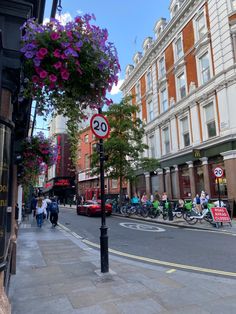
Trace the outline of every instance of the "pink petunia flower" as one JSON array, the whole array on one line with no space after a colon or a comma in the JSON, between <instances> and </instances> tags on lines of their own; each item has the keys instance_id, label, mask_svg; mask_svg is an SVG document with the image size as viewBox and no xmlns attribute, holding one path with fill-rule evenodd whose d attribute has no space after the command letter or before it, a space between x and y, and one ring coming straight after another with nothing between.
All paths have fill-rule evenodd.
<instances>
[{"instance_id":1,"label":"pink petunia flower","mask_svg":"<svg viewBox=\"0 0 236 314\"><path fill-rule=\"evenodd\" d=\"M68 71L65 70L61 72L61 76L63 80L68 80L70 75Z\"/></svg>"},{"instance_id":2,"label":"pink petunia flower","mask_svg":"<svg viewBox=\"0 0 236 314\"><path fill-rule=\"evenodd\" d=\"M60 34L56 32L52 32L50 36L52 40L56 40L60 38Z\"/></svg>"},{"instance_id":3,"label":"pink petunia flower","mask_svg":"<svg viewBox=\"0 0 236 314\"><path fill-rule=\"evenodd\" d=\"M60 51L61 50L57 49L53 52L54 57L59 58L61 57Z\"/></svg>"},{"instance_id":4,"label":"pink petunia flower","mask_svg":"<svg viewBox=\"0 0 236 314\"><path fill-rule=\"evenodd\" d=\"M45 78L46 78L48 74L47 71L43 70L41 70L40 75L39 73L40 78L44 79Z\"/></svg>"},{"instance_id":5,"label":"pink petunia flower","mask_svg":"<svg viewBox=\"0 0 236 314\"><path fill-rule=\"evenodd\" d=\"M62 67L62 63L63 62L59 61L57 62L52 66L56 69L60 69Z\"/></svg>"},{"instance_id":6,"label":"pink petunia flower","mask_svg":"<svg viewBox=\"0 0 236 314\"><path fill-rule=\"evenodd\" d=\"M57 81L57 76L53 74L50 74L49 77L50 82L54 82L53 83Z\"/></svg>"},{"instance_id":7,"label":"pink petunia flower","mask_svg":"<svg viewBox=\"0 0 236 314\"><path fill-rule=\"evenodd\" d=\"M48 52L47 48L40 48L39 50L39 54L43 56L46 56Z\"/></svg>"},{"instance_id":8,"label":"pink petunia flower","mask_svg":"<svg viewBox=\"0 0 236 314\"><path fill-rule=\"evenodd\" d=\"M32 77L32 81L33 83L37 83L39 78L38 77L37 75L33 75Z\"/></svg>"}]
</instances>

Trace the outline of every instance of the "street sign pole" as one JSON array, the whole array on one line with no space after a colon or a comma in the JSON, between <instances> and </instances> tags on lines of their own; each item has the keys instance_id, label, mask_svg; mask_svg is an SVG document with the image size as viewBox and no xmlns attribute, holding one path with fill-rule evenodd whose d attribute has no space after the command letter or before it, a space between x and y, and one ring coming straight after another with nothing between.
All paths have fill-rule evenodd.
<instances>
[{"instance_id":1,"label":"street sign pole","mask_svg":"<svg viewBox=\"0 0 236 314\"><path fill-rule=\"evenodd\" d=\"M221 198L220 189L220 185L219 178L217 178L218 192L219 206L220 208L221 206Z\"/></svg>"},{"instance_id":2,"label":"street sign pole","mask_svg":"<svg viewBox=\"0 0 236 314\"><path fill-rule=\"evenodd\" d=\"M224 173L224 170L219 166L218 166L213 170L214 174L214 175L217 180L218 191L219 207L221 207L221 199L220 188L220 184L219 179L223 177Z\"/></svg>"},{"instance_id":3,"label":"street sign pole","mask_svg":"<svg viewBox=\"0 0 236 314\"><path fill-rule=\"evenodd\" d=\"M101 273L105 273L109 272L109 268L108 249L108 239L106 222L105 203L105 195L104 174L104 151L103 140L101 137L99 141L100 145L99 144L100 148L99 152L100 158L100 179L101 199L101 217L100 238L100 248L101 268ZM103 113L102 112L101 108L99 108L99 114Z\"/></svg>"}]
</instances>

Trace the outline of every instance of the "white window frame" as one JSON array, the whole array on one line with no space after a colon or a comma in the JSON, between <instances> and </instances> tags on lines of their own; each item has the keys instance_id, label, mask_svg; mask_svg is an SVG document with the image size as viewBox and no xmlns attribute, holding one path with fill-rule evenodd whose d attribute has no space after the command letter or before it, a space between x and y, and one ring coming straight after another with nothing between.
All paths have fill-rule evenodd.
<instances>
[{"instance_id":1,"label":"white window frame","mask_svg":"<svg viewBox=\"0 0 236 314\"><path fill-rule=\"evenodd\" d=\"M146 76L146 80L147 92L151 91L152 89L152 75L151 70L150 68L147 72Z\"/></svg>"},{"instance_id":2,"label":"white window frame","mask_svg":"<svg viewBox=\"0 0 236 314\"><path fill-rule=\"evenodd\" d=\"M216 104L214 98L213 98L208 99L208 100L201 104L201 109L202 123L203 135L203 139L204 141L213 139L219 135L218 125L218 121L216 108ZM208 136L207 122L206 117L206 107L212 103L213 104L214 116L215 125L216 131L216 135L211 137Z\"/></svg>"},{"instance_id":3,"label":"white window frame","mask_svg":"<svg viewBox=\"0 0 236 314\"><path fill-rule=\"evenodd\" d=\"M175 62L176 62L181 59L184 55L183 44L183 39L182 34L179 36L178 36L174 43L174 48ZM181 55L178 54L177 45L177 44L180 39L181 43L182 53Z\"/></svg>"},{"instance_id":4,"label":"white window frame","mask_svg":"<svg viewBox=\"0 0 236 314\"><path fill-rule=\"evenodd\" d=\"M153 101L152 99L148 101L148 107L147 105L148 109L148 122L151 122L154 118L154 108Z\"/></svg>"},{"instance_id":5,"label":"white window frame","mask_svg":"<svg viewBox=\"0 0 236 314\"><path fill-rule=\"evenodd\" d=\"M180 135L181 142L180 140L181 148L185 148L191 146L191 132L190 123L190 119L188 114L186 114L182 116L179 118L181 137ZM184 120L187 119L188 130L189 138L189 145L185 145L184 139L184 135L188 132L184 132L183 125L183 120Z\"/></svg>"},{"instance_id":6,"label":"white window frame","mask_svg":"<svg viewBox=\"0 0 236 314\"><path fill-rule=\"evenodd\" d=\"M162 147L163 155L165 155L171 152L171 148L170 135L170 126L168 125L162 128ZM167 151L166 143L168 142L164 141L167 139L165 139L165 135L166 133L167 135L167 133L164 132L167 130L168 134L169 140L169 150Z\"/></svg>"},{"instance_id":7,"label":"white window frame","mask_svg":"<svg viewBox=\"0 0 236 314\"><path fill-rule=\"evenodd\" d=\"M198 86L200 86L204 84L206 84L212 79L213 75L212 62L211 53L209 45L208 44L207 49L202 50L201 52L197 54L196 58L197 64L198 84ZM208 54L209 58L209 63L210 77L208 81L207 82L203 82L202 69L201 65L201 61L202 57L206 54Z\"/></svg>"},{"instance_id":8,"label":"white window frame","mask_svg":"<svg viewBox=\"0 0 236 314\"><path fill-rule=\"evenodd\" d=\"M177 95L177 99L180 100L181 100L187 96L187 85L186 74L185 67L183 70L178 72L176 75L176 79ZM181 76L184 75L185 81L184 88L185 86L185 96L182 97L181 95L180 86L180 76Z\"/></svg>"},{"instance_id":9,"label":"white window frame","mask_svg":"<svg viewBox=\"0 0 236 314\"><path fill-rule=\"evenodd\" d=\"M84 143L88 143L89 141L89 134L86 134L84 137Z\"/></svg>"},{"instance_id":10,"label":"white window frame","mask_svg":"<svg viewBox=\"0 0 236 314\"><path fill-rule=\"evenodd\" d=\"M161 79L165 77L166 73L165 57L164 55L159 59L158 66L158 70L159 78ZM163 59L163 63L164 67L161 67L162 61ZM163 71L161 70L164 69Z\"/></svg>"},{"instance_id":11,"label":"white window frame","mask_svg":"<svg viewBox=\"0 0 236 314\"><path fill-rule=\"evenodd\" d=\"M155 140L155 136L154 134L150 134L148 139L149 141L149 157L152 158L156 158L156 149Z\"/></svg>"},{"instance_id":12,"label":"white window frame","mask_svg":"<svg viewBox=\"0 0 236 314\"><path fill-rule=\"evenodd\" d=\"M204 9L197 13L197 14L194 19L194 30L195 38L195 42L197 42L203 38L208 31L207 24L205 8ZM204 18L205 30L204 34L201 37L199 31L199 26L198 22L200 18L203 15Z\"/></svg>"},{"instance_id":13,"label":"white window frame","mask_svg":"<svg viewBox=\"0 0 236 314\"><path fill-rule=\"evenodd\" d=\"M138 104L141 100L141 87L140 82L138 82L135 87L136 95L136 100Z\"/></svg>"},{"instance_id":14,"label":"white window frame","mask_svg":"<svg viewBox=\"0 0 236 314\"><path fill-rule=\"evenodd\" d=\"M161 106L161 111L162 113L167 112L169 108L168 97L168 93L167 86L166 86L160 90L160 94ZM166 100L167 106L166 110L164 110L163 103L163 98L162 96L165 89L166 93Z\"/></svg>"},{"instance_id":15,"label":"white window frame","mask_svg":"<svg viewBox=\"0 0 236 314\"><path fill-rule=\"evenodd\" d=\"M116 179L111 179L111 188L113 189L117 189L118 187L118 180Z\"/></svg>"}]
</instances>

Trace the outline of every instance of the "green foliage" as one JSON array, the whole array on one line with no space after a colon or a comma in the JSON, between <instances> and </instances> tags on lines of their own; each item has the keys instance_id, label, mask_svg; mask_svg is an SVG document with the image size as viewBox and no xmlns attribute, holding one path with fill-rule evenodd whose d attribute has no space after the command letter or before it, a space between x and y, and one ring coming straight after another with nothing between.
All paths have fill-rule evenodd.
<instances>
[{"instance_id":1,"label":"green foliage","mask_svg":"<svg viewBox=\"0 0 236 314\"><path fill-rule=\"evenodd\" d=\"M111 129L109 138L104 141L104 150L106 155L108 155L108 159L105 163L104 168L105 170L111 178L120 179L120 185L123 179L131 180L134 179L136 171L141 168L147 171L155 170L158 165L158 161L154 159L142 158L142 153L149 147L142 142L145 130L141 120L137 118L138 106L131 104L131 97L126 97L118 104L111 105L106 113ZM99 157L97 153L94 153L91 160L92 162L93 173L98 173Z\"/></svg>"}]
</instances>

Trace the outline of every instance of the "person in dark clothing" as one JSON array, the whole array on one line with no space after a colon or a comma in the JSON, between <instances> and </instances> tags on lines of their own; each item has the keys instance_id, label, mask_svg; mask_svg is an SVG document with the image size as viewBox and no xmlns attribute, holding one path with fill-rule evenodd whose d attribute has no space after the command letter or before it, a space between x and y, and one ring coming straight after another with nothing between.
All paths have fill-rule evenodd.
<instances>
[{"instance_id":1,"label":"person in dark clothing","mask_svg":"<svg viewBox=\"0 0 236 314\"><path fill-rule=\"evenodd\" d=\"M57 225L58 219L59 207L56 199L54 199L56 198L52 199L52 201L49 205L50 219L50 221L52 225L52 227L56 227Z\"/></svg>"}]
</instances>

